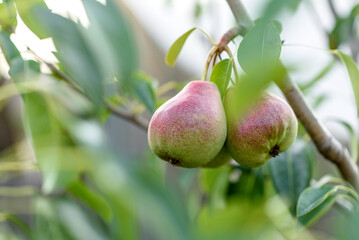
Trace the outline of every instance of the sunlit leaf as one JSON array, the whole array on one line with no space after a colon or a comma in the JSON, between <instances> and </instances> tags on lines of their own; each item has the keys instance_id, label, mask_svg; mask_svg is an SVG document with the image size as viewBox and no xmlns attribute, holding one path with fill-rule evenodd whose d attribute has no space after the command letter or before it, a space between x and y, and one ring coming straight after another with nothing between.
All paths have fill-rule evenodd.
<instances>
[{"instance_id":1,"label":"sunlit leaf","mask_svg":"<svg viewBox=\"0 0 359 240\"><path fill-rule=\"evenodd\" d=\"M86 30L80 25L58 15L46 12L41 14L43 20L42 24L44 25L46 30L50 33L55 45L57 51L56 55L67 74L82 88L86 94L99 109L103 104L103 85L102 83L103 79L101 75L101 70L98 66L95 58L91 51L90 47L87 45L82 32Z\"/></svg>"},{"instance_id":2,"label":"sunlit leaf","mask_svg":"<svg viewBox=\"0 0 359 240\"><path fill-rule=\"evenodd\" d=\"M228 85L231 78L232 68L232 61L229 59L225 59L216 64L212 72L210 77L210 81L215 83L217 86L220 92L223 98Z\"/></svg>"},{"instance_id":3,"label":"sunlit leaf","mask_svg":"<svg viewBox=\"0 0 359 240\"><path fill-rule=\"evenodd\" d=\"M50 36L48 32L44 30L41 23L42 19L39 15L40 12L44 11L49 12L49 10L44 0L14 0L16 4L16 7L21 18L27 27L41 39L46 38Z\"/></svg>"},{"instance_id":4,"label":"sunlit leaf","mask_svg":"<svg viewBox=\"0 0 359 240\"><path fill-rule=\"evenodd\" d=\"M165 59L166 63L170 66L174 66L178 56L181 51L183 46L187 39L190 35L196 28L192 28L177 39L172 45L169 49L168 51Z\"/></svg>"},{"instance_id":5,"label":"sunlit leaf","mask_svg":"<svg viewBox=\"0 0 359 240\"><path fill-rule=\"evenodd\" d=\"M84 37L84 39L93 55L96 56L95 60L100 68L103 78L103 79L108 80L116 77L121 86L127 83L130 84L132 74L137 66L137 61L135 43L134 39L132 37L131 32L126 20L114 0L108 1L104 5L94 0L82 0L88 17L90 22L90 25L86 31L81 31Z\"/></svg>"},{"instance_id":6,"label":"sunlit leaf","mask_svg":"<svg viewBox=\"0 0 359 240\"><path fill-rule=\"evenodd\" d=\"M13 0L8 0L10 1L3 1L3 3L0 3L0 26L4 29L6 29L10 27L13 28L15 28L17 24L17 18L16 20L17 13L14 2Z\"/></svg>"}]
</instances>

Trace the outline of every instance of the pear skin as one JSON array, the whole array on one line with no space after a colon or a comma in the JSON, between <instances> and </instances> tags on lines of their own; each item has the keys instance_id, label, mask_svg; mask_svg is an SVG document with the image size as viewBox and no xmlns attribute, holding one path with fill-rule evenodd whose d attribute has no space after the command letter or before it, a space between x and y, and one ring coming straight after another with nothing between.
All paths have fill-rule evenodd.
<instances>
[{"instance_id":1,"label":"pear skin","mask_svg":"<svg viewBox=\"0 0 359 240\"><path fill-rule=\"evenodd\" d=\"M298 125L296 117L288 103L276 96L264 92L260 97L256 99L247 111L240 115L227 114L227 125L228 129L226 146L233 159L243 166L250 167L258 167L262 165L269 159L288 149L292 144L296 138ZM236 91L234 87L230 87L227 91L224 102L226 112L230 112L231 102Z\"/></svg>"},{"instance_id":2,"label":"pear skin","mask_svg":"<svg viewBox=\"0 0 359 240\"><path fill-rule=\"evenodd\" d=\"M215 84L211 82L201 81L192 81L185 86L178 94L169 100L156 110L150 122L148 132L148 140L150 148L158 157L174 165L189 168L201 167L216 157L222 148L226 139L227 133L226 117L219 90Z\"/></svg>"}]
</instances>

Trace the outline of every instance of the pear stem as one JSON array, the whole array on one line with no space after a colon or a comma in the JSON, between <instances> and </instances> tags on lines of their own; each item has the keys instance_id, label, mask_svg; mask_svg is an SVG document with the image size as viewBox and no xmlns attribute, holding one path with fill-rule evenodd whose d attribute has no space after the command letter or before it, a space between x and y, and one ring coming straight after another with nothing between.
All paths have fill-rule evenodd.
<instances>
[{"instance_id":1,"label":"pear stem","mask_svg":"<svg viewBox=\"0 0 359 240\"><path fill-rule=\"evenodd\" d=\"M298 87L296 83L291 80L288 74L283 78L276 81L275 82L284 94L296 115L312 139L319 152L328 160L336 165L344 179L347 180L359 193L359 170L357 165L351 159L351 157L348 151L328 130L317 118L312 110L305 100L303 94ZM241 32L239 27L235 32L233 29L227 30L226 37L221 44L219 44L221 50L226 40L229 41L239 35L244 36L250 28L254 26L254 23L248 14L245 8L240 0L226 0L233 13L239 26L244 26Z\"/></svg>"},{"instance_id":2,"label":"pear stem","mask_svg":"<svg viewBox=\"0 0 359 240\"><path fill-rule=\"evenodd\" d=\"M214 46L213 46L210 52L206 61L206 62L203 73L201 78L202 79L200 80L207 81L207 75L210 64L212 59L216 52L217 54L218 50L218 46L216 45Z\"/></svg>"},{"instance_id":3,"label":"pear stem","mask_svg":"<svg viewBox=\"0 0 359 240\"><path fill-rule=\"evenodd\" d=\"M235 75L235 79L236 81L234 82L238 82L239 73L238 72L233 56L231 51L227 45L223 47L225 48L224 49L227 53L231 60L232 60L233 64L232 64Z\"/></svg>"}]
</instances>

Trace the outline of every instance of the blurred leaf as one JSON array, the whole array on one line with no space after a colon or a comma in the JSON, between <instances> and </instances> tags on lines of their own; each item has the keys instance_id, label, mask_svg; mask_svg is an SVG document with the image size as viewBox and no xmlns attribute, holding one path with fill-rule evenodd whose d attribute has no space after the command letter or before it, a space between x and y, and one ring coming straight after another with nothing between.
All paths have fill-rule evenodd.
<instances>
[{"instance_id":1,"label":"blurred leaf","mask_svg":"<svg viewBox=\"0 0 359 240\"><path fill-rule=\"evenodd\" d=\"M258 71L269 70L278 62L280 56L281 50L281 41L279 33L273 21L267 21L264 19L260 19L256 21L256 25L251 29L249 31L243 39L239 46L237 54L239 64L246 73L258 73Z\"/></svg>"},{"instance_id":2,"label":"blurred leaf","mask_svg":"<svg viewBox=\"0 0 359 240\"><path fill-rule=\"evenodd\" d=\"M302 84L299 84L299 88L304 92L306 92L311 89L325 76L332 70L336 63L336 60L334 59L324 66L324 67L314 78Z\"/></svg>"},{"instance_id":3,"label":"blurred leaf","mask_svg":"<svg viewBox=\"0 0 359 240\"><path fill-rule=\"evenodd\" d=\"M103 104L103 89L101 71L97 64L95 57L91 51L90 46L87 45L83 34L86 30L80 25L58 15L46 12L43 12L40 16L42 17L45 28L51 35L57 51L56 55L62 66L72 79L83 89L86 94L93 102L98 110Z\"/></svg>"},{"instance_id":4,"label":"blurred leaf","mask_svg":"<svg viewBox=\"0 0 359 240\"><path fill-rule=\"evenodd\" d=\"M139 100L145 105L148 110L153 114L156 109L156 98L153 83L154 79L153 79L148 75L143 72L138 71L136 72L135 72L132 78L132 86L134 94L138 100Z\"/></svg>"},{"instance_id":5,"label":"blurred leaf","mask_svg":"<svg viewBox=\"0 0 359 240\"><path fill-rule=\"evenodd\" d=\"M78 181L73 183L67 187L68 191L74 196L81 200L85 203L102 217L104 221L108 223L111 221L112 217L112 211L109 205L105 199L98 193L93 190L89 187L84 184L84 183Z\"/></svg>"},{"instance_id":6,"label":"blurred leaf","mask_svg":"<svg viewBox=\"0 0 359 240\"><path fill-rule=\"evenodd\" d=\"M196 28L192 28L177 39L172 45L169 49L166 56L165 60L168 65L173 67L180 52L181 51L184 44L189 36Z\"/></svg>"},{"instance_id":7,"label":"blurred leaf","mask_svg":"<svg viewBox=\"0 0 359 240\"><path fill-rule=\"evenodd\" d=\"M321 94L318 96L314 97L312 105L313 109L317 109L323 102L329 98L329 96L328 95L324 93L325 94Z\"/></svg>"},{"instance_id":8,"label":"blurred leaf","mask_svg":"<svg viewBox=\"0 0 359 240\"><path fill-rule=\"evenodd\" d=\"M232 60L228 59L225 59L216 64L211 74L210 79L209 81L214 82L217 86L221 94L222 98L223 98L228 85L231 78L232 68Z\"/></svg>"},{"instance_id":9,"label":"blurred leaf","mask_svg":"<svg viewBox=\"0 0 359 240\"><path fill-rule=\"evenodd\" d=\"M94 59L99 67L105 80L116 78L119 80L120 86L131 83L131 77L137 65L136 50L134 42L127 22L119 8L117 2L112 0L108 2L104 5L94 0L82 0L88 17L90 22L90 25L87 31L81 31L89 49L95 57Z\"/></svg>"},{"instance_id":10,"label":"blurred leaf","mask_svg":"<svg viewBox=\"0 0 359 240\"><path fill-rule=\"evenodd\" d=\"M12 61L17 58L21 58L20 52L18 50L10 39L10 38L9 34L4 32L5 31L0 31L0 46L7 62L10 67L12 62Z\"/></svg>"},{"instance_id":11,"label":"blurred leaf","mask_svg":"<svg viewBox=\"0 0 359 240\"><path fill-rule=\"evenodd\" d=\"M273 222L269 220L265 210L263 204L254 203L254 202L239 198L234 198L229 201L228 205L224 208L213 210L205 206L199 214L196 223L196 228L198 239L215 240L219 239L223 240L242 239L278 239L278 230L273 226Z\"/></svg>"},{"instance_id":12,"label":"blurred leaf","mask_svg":"<svg viewBox=\"0 0 359 240\"><path fill-rule=\"evenodd\" d=\"M73 238L69 235L65 229L63 229L59 221L59 217L51 201L51 199L47 199L43 197L38 197L34 199L34 212L37 214L34 214L34 225L32 233L33 233L33 239L42 240L54 239L65 240L63 239L73 240Z\"/></svg>"},{"instance_id":13,"label":"blurred leaf","mask_svg":"<svg viewBox=\"0 0 359 240\"><path fill-rule=\"evenodd\" d=\"M293 144L290 149L280 154L276 158L270 159L267 163L271 179L275 188L277 192L285 201L288 205L292 213L293 213L294 215L298 199L303 190L309 186L310 181L312 177L313 159L315 157L315 153L313 147L307 142L297 139Z\"/></svg>"},{"instance_id":14,"label":"blurred leaf","mask_svg":"<svg viewBox=\"0 0 359 240\"><path fill-rule=\"evenodd\" d=\"M201 15L203 13L203 9L202 4L198 1L197 1L194 8L194 15L195 19L198 19Z\"/></svg>"},{"instance_id":15,"label":"blurred leaf","mask_svg":"<svg viewBox=\"0 0 359 240\"><path fill-rule=\"evenodd\" d=\"M359 5L357 5L353 7L351 12L348 16L340 18L337 20L333 29L329 35L329 45L330 49L336 49L342 44L348 42L353 34L355 24L355 20L356 18L359 14Z\"/></svg>"},{"instance_id":16,"label":"blurred leaf","mask_svg":"<svg viewBox=\"0 0 359 240\"><path fill-rule=\"evenodd\" d=\"M91 224L91 222L87 215L76 205L68 201L58 201L56 204L56 209L59 216L60 222L67 231L72 235L74 239L99 240L104 239L108 239L99 231L99 227L94 224Z\"/></svg>"},{"instance_id":17,"label":"blurred leaf","mask_svg":"<svg viewBox=\"0 0 359 240\"><path fill-rule=\"evenodd\" d=\"M214 169L201 169L199 174L200 182L202 188L209 198L210 209L213 209L223 207L225 204L225 194L227 190L228 186L229 172L230 168L228 166L225 166Z\"/></svg>"},{"instance_id":18,"label":"blurred leaf","mask_svg":"<svg viewBox=\"0 0 359 240\"><path fill-rule=\"evenodd\" d=\"M0 3L0 25L3 29L7 29L9 27L15 28L17 25L17 18L16 20L17 12L15 6L15 4L13 0L9 0L7 1L3 1L3 3Z\"/></svg>"},{"instance_id":19,"label":"blurred leaf","mask_svg":"<svg viewBox=\"0 0 359 240\"><path fill-rule=\"evenodd\" d=\"M352 161L357 162L358 158L358 152L359 142L358 137L353 127L347 122L343 120L337 119L333 119L333 121L337 122L346 128L350 135L350 149L352 160Z\"/></svg>"},{"instance_id":20,"label":"blurred leaf","mask_svg":"<svg viewBox=\"0 0 359 240\"><path fill-rule=\"evenodd\" d=\"M359 221L359 212L358 208L357 208L353 210L351 214L341 214L332 225L331 227L335 229L338 234L337 238L340 239L356 239L359 234L359 227L358 229Z\"/></svg>"},{"instance_id":21,"label":"blurred leaf","mask_svg":"<svg viewBox=\"0 0 359 240\"><path fill-rule=\"evenodd\" d=\"M241 171L238 181L229 184L228 193L229 197L236 196L243 199L249 199L256 202L264 200L265 186L265 177L263 171L263 167L251 169Z\"/></svg>"},{"instance_id":22,"label":"blurred leaf","mask_svg":"<svg viewBox=\"0 0 359 240\"><path fill-rule=\"evenodd\" d=\"M357 107L357 116L359 116L359 71L358 67L353 59L348 55L338 50L335 50L334 53L338 55L344 64L347 70L352 84L352 88L354 93L355 98Z\"/></svg>"},{"instance_id":23,"label":"blurred leaf","mask_svg":"<svg viewBox=\"0 0 359 240\"><path fill-rule=\"evenodd\" d=\"M20 16L22 20L29 29L41 39L42 39L46 38L50 36L47 31L44 30L42 26L43 26L42 21L43 19L39 16L39 12L41 11L45 11L50 12L44 0L14 0L16 4L16 7Z\"/></svg>"},{"instance_id":24,"label":"blurred leaf","mask_svg":"<svg viewBox=\"0 0 359 240\"><path fill-rule=\"evenodd\" d=\"M264 8L263 8L261 16L265 17L263 18L271 19L276 17L280 12L284 10L288 10L292 12L295 12L302 0L288 0L284 1L280 0L270 0Z\"/></svg>"}]
</instances>

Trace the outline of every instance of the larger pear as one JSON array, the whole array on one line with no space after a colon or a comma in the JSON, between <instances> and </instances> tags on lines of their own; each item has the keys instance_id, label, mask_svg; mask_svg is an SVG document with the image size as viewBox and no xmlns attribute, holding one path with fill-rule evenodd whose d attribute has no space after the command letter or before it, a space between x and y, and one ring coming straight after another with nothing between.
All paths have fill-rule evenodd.
<instances>
[{"instance_id":1,"label":"larger pear","mask_svg":"<svg viewBox=\"0 0 359 240\"><path fill-rule=\"evenodd\" d=\"M227 119L228 133L226 146L234 160L246 167L258 167L264 164L269 158L273 157L286 150L290 147L296 138L298 125L296 117L293 111L287 102L271 94L265 93L255 100L244 114L233 114L231 107L235 98L236 91L235 87L231 87L227 91L224 102L225 109L227 114Z\"/></svg>"},{"instance_id":2,"label":"larger pear","mask_svg":"<svg viewBox=\"0 0 359 240\"><path fill-rule=\"evenodd\" d=\"M151 150L160 158L174 165L189 168L201 167L216 157L224 145L227 133L226 118L219 90L214 83L203 81L193 81L189 83L175 96L162 105L154 114L150 122L148 132L148 140Z\"/></svg>"}]
</instances>

